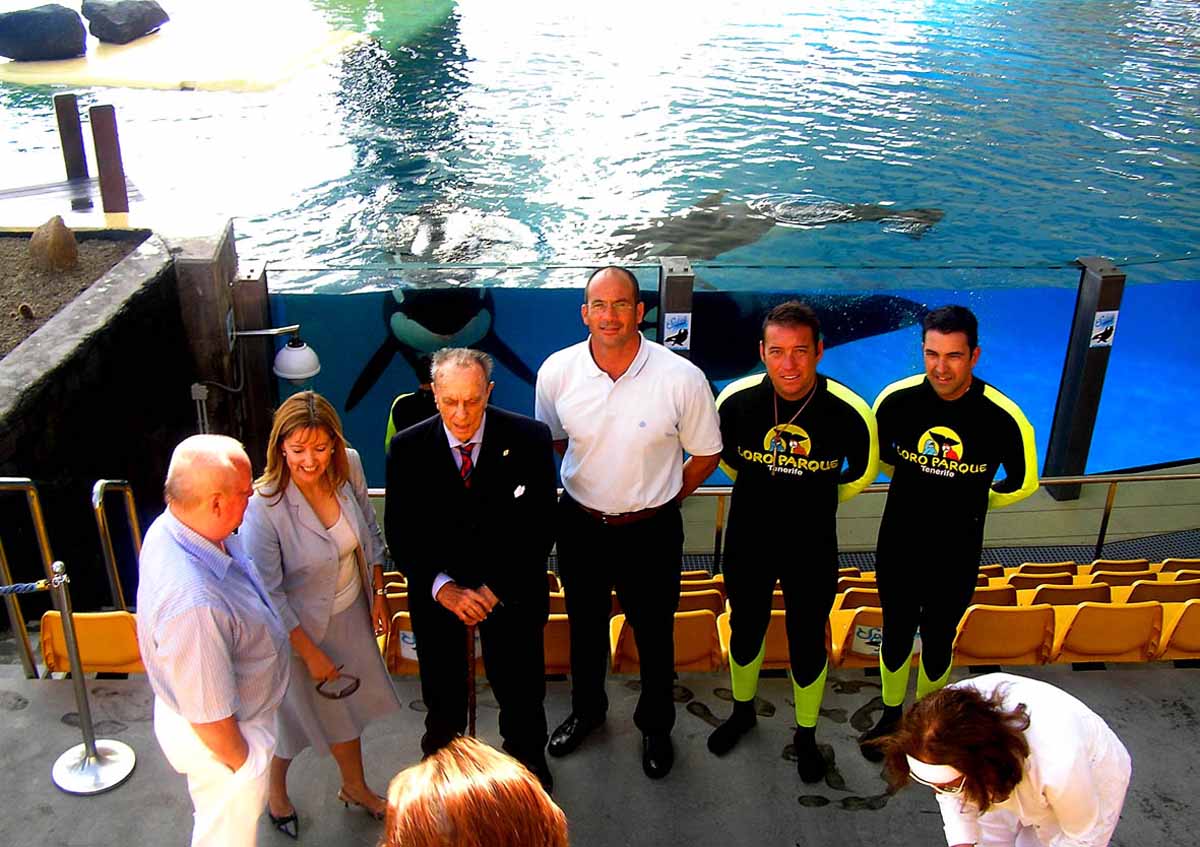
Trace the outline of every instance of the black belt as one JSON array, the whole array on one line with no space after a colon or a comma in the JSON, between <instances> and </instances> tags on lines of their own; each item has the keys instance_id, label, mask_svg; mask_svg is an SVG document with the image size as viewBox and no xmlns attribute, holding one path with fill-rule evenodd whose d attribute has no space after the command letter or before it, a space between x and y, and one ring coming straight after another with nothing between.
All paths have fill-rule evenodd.
<instances>
[{"instance_id":1,"label":"black belt","mask_svg":"<svg viewBox=\"0 0 1200 847\"><path fill-rule=\"evenodd\" d=\"M607 513L584 505L575 501L579 509L604 524L610 526L622 526L643 521L652 517L664 508L666 504L636 511L617 513Z\"/></svg>"}]
</instances>

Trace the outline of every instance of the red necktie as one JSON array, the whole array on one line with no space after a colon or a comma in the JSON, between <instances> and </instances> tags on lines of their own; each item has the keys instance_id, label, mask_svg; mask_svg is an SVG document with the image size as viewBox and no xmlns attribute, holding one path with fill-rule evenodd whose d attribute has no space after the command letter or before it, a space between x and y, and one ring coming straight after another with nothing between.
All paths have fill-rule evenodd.
<instances>
[{"instance_id":1,"label":"red necktie","mask_svg":"<svg viewBox=\"0 0 1200 847\"><path fill-rule=\"evenodd\" d=\"M465 487L469 488L471 484L470 478L473 470L473 464L471 456L472 448L470 444L462 444L457 447L461 455L461 459L460 473Z\"/></svg>"}]
</instances>

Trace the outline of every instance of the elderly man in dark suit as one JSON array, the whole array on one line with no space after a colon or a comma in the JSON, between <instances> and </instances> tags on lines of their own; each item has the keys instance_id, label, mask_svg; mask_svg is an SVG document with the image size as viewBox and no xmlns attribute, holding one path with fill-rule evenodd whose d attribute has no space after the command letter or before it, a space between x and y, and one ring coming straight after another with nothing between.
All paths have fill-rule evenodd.
<instances>
[{"instance_id":1,"label":"elderly man in dark suit","mask_svg":"<svg viewBox=\"0 0 1200 847\"><path fill-rule=\"evenodd\" d=\"M544 423L488 405L492 359L482 352L462 348L441 350L433 356L433 387L439 415L398 433L391 442L387 465L386 536L394 558L409 579L409 600L427 716L422 748L427 757L464 732L467 724L467 669L466 626L478 626L488 678L500 706L499 723L504 749L527 766L550 791L553 782L544 755L546 736L543 632L549 610L545 565L553 540L556 479L550 431Z\"/></svg>"}]
</instances>

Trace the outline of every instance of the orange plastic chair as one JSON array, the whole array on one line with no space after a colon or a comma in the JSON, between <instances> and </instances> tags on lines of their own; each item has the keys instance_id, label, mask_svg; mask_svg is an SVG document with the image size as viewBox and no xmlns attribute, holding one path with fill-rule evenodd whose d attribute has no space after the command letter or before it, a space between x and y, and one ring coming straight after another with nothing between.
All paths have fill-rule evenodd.
<instances>
[{"instance_id":1,"label":"orange plastic chair","mask_svg":"<svg viewBox=\"0 0 1200 847\"><path fill-rule=\"evenodd\" d=\"M1078 573L1078 564L1074 561L1060 561L1062 562L1044 563L1035 563L1025 562L1018 566L1017 573L1022 574L1041 574L1060 573L1065 572L1074 575Z\"/></svg>"},{"instance_id":2,"label":"orange plastic chair","mask_svg":"<svg viewBox=\"0 0 1200 847\"><path fill-rule=\"evenodd\" d=\"M1138 602L1157 601L1163 603L1182 603L1192 599L1200 599L1200 580L1190 580L1169 582L1139 581L1133 583L1132 589L1126 602Z\"/></svg>"},{"instance_id":3,"label":"orange plastic chair","mask_svg":"<svg viewBox=\"0 0 1200 847\"><path fill-rule=\"evenodd\" d=\"M1058 607L1056 630L1051 661L1057 662L1146 662L1157 652L1163 625L1163 605L1156 602L1109 604L1085 602L1073 607L1065 606Z\"/></svg>"},{"instance_id":4,"label":"orange plastic chair","mask_svg":"<svg viewBox=\"0 0 1200 847\"><path fill-rule=\"evenodd\" d=\"M570 638L569 621L567 615L553 613L549 615L544 632L544 654L545 674L550 675L562 675L570 672Z\"/></svg>"},{"instance_id":5,"label":"orange plastic chair","mask_svg":"<svg viewBox=\"0 0 1200 847\"><path fill-rule=\"evenodd\" d=\"M1160 649L1155 658L1159 660L1177 660L1200 659L1200 600L1193 599L1182 603L1172 603L1164 605L1164 623Z\"/></svg>"},{"instance_id":6,"label":"orange plastic chair","mask_svg":"<svg viewBox=\"0 0 1200 847\"><path fill-rule=\"evenodd\" d=\"M859 607L852 609L836 609L830 613L831 645L831 662L836 667L863 668L878 667L880 646L882 642L883 621L881 608Z\"/></svg>"},{"instance_id":7,"label":"orange plastic chair","mask_svg":"<svg viewBox=\"0 0 1200 847\"><path fill-rule=\"evenodd\" d=\"M1167 558L1162 561L1160 568L1160 572L1171 572L1183 570L1200 570L1200 558Z\"/></svg>"},{"instance_id":8,"label":"orange plastic chair","mask_svg":"<svg viewBox=\"0 0 1200 847\"><path fill-rule=\"evenodd\" d=\"M976 587L969 605L982 605L1013 606L1017 605L1017 589L1010 585L1000 585L993 587L985 586Z\"/></svg>"},{"instance_id":9,"label":"orange plastic chair","mask_svg":"<svg viewBox=\"0 0 1200 847\"><path fill-rule=\"evenodd\" d=\"M1044 574L1023 574L1017 573L1009 576L1007 581L1009 585L1019 590L1024 589L1036 588L1040 586L1049 584L1070 585L1074 582L1073 574L1065 572Z\"/></svg>"},{"instance_id":10,"label":"orange plastic chair","mask_svg":"<svg viewBox=\"0 0 1200 847\"><path fill-rule=\"evenodd\" d=\"M697 591L685 590L681 592L677 611L681 612L702 609L711 610L716 616L724 611L724 599L720 591L713 589Z\"/></svg>"},{"instance_id":11,"label":"orange plastic chair","mask_svg":"<svg viewBox=\"0 0 1200 847\"><path fill-rule=\"evenodd\" d=\"M1050 656L1055 627L1054 610L1050 605L1019 606L971 605L959 623L953 649L953 665L1033 665L1044 664Z\"/></svg>"},{"instance_id":12,"label":"orange plastic chair","mask_svg":"<svg viewBox=\"0 0 1200 847\"><path fill-rule=\"evenodd\" d=\"M1148 570L1113 572L1093 570L1090 576L1091 583L1105 583L1111 586L1121 586L1132 585L1138 581L1157 581L1157 572Z\"/></svg>"},{"instance_id":13,"label":"orange plastic chair","mask_svg":"<svg viewBox=\"0 0 1200 847\"><path fill-rule=\"evenodd\" d=\"M1146 558L1139 559L1095 559L1091 564L1090 572L1094 573L1098 571L1115 572L1140 571L1149 569L1149 562Z\"/></svg>"},{"instance_id":14,"label":"orange plastic chair","mask_svg":"<svg viewBox=\"0 0 1200 847\"><path fill-rule=\"evenodd\" d=\"M1076 605L1082 602L1096 602L1107 603L1112 601L1111 587L1105 583L1096 583L1083 585L1045 585L1038 588L1032 597L1031 604L1070 605Z\"/></svg>"},{"instance_id":15,"label":"orange plastic chair","mask_svg":"<svg viewBox=\"0 0 1200 847\"><path fill-rule=\"evenodd\" d=\"M73 613L73 620L79 651L80 662L84 673L145 673L137 640L136 617L128 611ZM60 612L48 611L42 615L40 635L41 651L47 673L71 671Z\"/></svg>"},{"instance_id":16,"label":"orange plastic chair","mask_svg":"<svg viewBox=\"0 0 1200 847\"><path fill-rule=\"evenodd\" d=\"M835 609L852 609L864 607L881 608L881 603L878 590L874 588L851 588L835 599Z\"/></svg>"},{"instance_id":17,"label":"orange plastic chair","mask_svg":"<svg viewBox=\"0 0 1200 847\"><path fill-rule=\"evenodd\" d=\"M722 668L722 654L717 631L716 616L710 609L676 613L674 627L675 653L674 666L676 671L713 671ZM626 625L625 614L619 614L610 620L610 641L612 652L612 670L617 673L635 673L641 667L632 628Z\"/></svg>"}]
</instances>

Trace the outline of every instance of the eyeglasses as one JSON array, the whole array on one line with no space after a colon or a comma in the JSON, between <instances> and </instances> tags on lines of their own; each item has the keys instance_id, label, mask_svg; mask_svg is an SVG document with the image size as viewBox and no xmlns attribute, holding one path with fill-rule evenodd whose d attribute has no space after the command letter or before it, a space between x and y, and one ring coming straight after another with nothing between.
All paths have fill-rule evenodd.
<instances>
[{"instance_id":1,"label":"eyeglasses","mask_svg":"<svg viewBox=\"0 0 1200 847\"><path fill-rule=\"evenodd\" d=\"M316 685L316 690L319 695L328 699L338 700L348 697L357 691L362 681L357 677L340 673L344 666L339 666L335 669L339 672L335 678L322 681Z\"/></svg>"},{"instance_id":2,"label":"eyeglasses","mask_svg":"<svg viewBox=\"0 0 1200 847\"><path fill-rule=\"evenodd\" d=\"M951 795L955 795L959 794L963 791L965 784L965 775L959 777L955 780L949 783L938 784L927 781L917 776L910 771L909 778L913 781L928 787L940 794Z\"/></svg>"}]
</instances>

